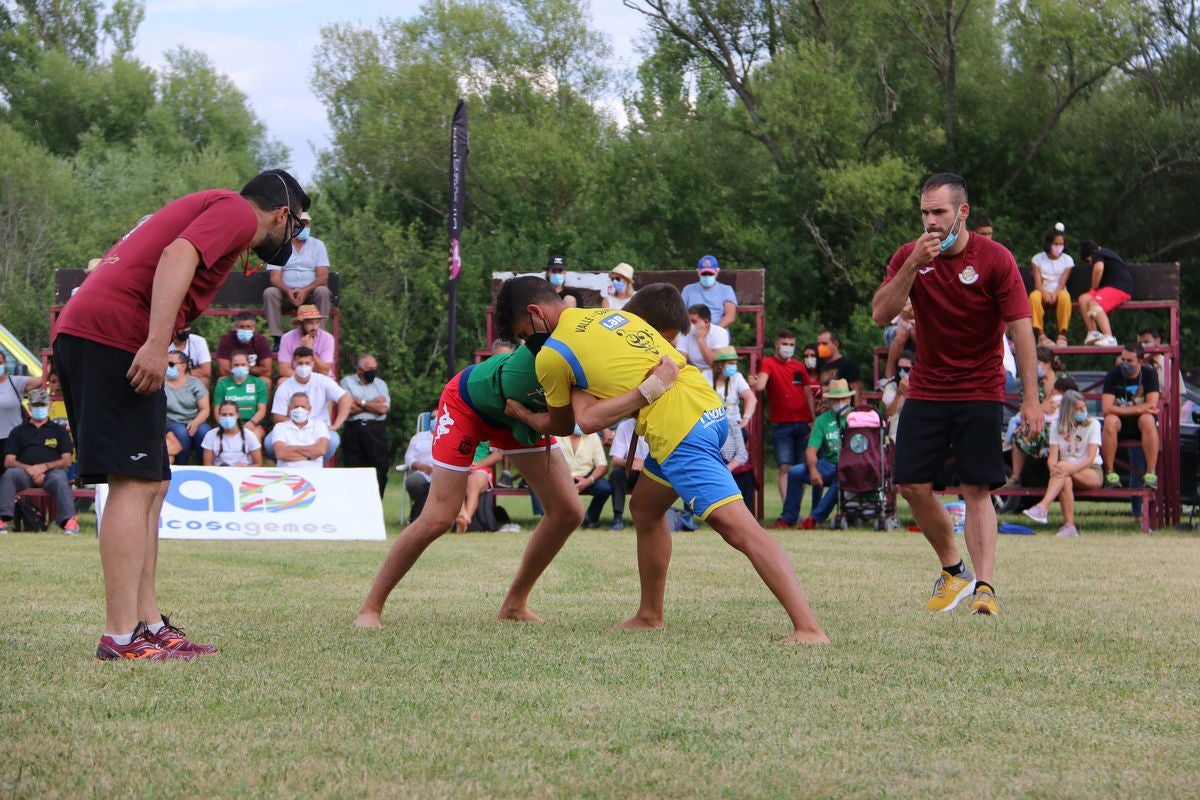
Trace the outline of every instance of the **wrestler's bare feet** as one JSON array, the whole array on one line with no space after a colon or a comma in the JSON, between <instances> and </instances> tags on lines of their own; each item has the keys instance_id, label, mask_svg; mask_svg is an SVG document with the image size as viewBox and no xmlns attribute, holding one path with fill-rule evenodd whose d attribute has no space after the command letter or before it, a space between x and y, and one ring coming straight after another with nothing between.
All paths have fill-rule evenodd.
<instances>
[{"instance_id":1,"label":"wrestler's bare feet","mask_svg":"<svg viewBox=\"0 0 1200 800\"><path fill-rule=\"evenodd\" d=\"M466 533L471 523L471 518L461 514L457 516L455 523L455 529L457 533Z\"/></svg>"},{"instance_id":2,"label":"wrestler's bare feet","mask_svg":"<svg viewBox=\"0 0 1200 800\"><path fill-rule=\"evenodd\" d=\"M353 626L359 628L377 629L381 628L380 613L367 611L361 611L353 622Z\"/></svg>"},{"instance_id":3,"label":"wrestler's bare feet","mask_svg":"<svg viewBox=\"0 0 1200 800\"><path fill-rule=\"evenodd\" d=\"M525 607L502 607L497 614L497 619L503 621L524 622L536 624L544 624L545 620Z\"/></svg>"},{"instance_id":4,"label":"wrestler's bare feet","mask_svg":"<svg viewBox=\"0 0 1200 800\"><path fill-rule=\"evenodd\" d=\"M654 618L645 617L640 615L635 616L613 627L612 630L661 630L665 628L665 623L664 619L660 617Z\"/></svg>"},{"instance_id":5,"label":"wrestler's bare feet","mask_svg":"<svg viewBox=\"0 0 1200 800\"><path fill-rule=\"evenodd\" d=\"M830 638L823 632L797 631L792 634L781 641L782 644L800 644L823 645L831 644Z\"/></svg>"}]
</instances>

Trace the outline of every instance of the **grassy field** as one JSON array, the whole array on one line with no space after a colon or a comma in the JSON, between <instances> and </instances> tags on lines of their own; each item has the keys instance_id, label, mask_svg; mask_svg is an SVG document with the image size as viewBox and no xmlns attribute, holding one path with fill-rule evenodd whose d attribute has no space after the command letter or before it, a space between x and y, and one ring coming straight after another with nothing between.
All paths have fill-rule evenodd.
<instances>
[{"instance_id":1,"label":"grassy field","mask_svg":"<svg viewBox=\"0 0 1200 800\"><path fill-rule=\"evenodd\" d=\"M1195 796L1200 786L1198 536L1179 532L1144 536L1112 506L1089 509L1079 538L1001 536L998 585L1003 617L930 616L921 609L936 567L924 540L912 533L782 531L780 537L835 644L825 648L783 647L787 619L744 561L710 531L677 535L668 594L668 630L658 633L615 633L606 629L635 610L634 534L579 531L539 585L532 607L553 622L536 628L492 620L527 534L450 535L435 544L393 595L382 631L356 631L348 624L386 549L383 543L163 542L160 581L163 604L199 640L219 643L223 654L191 664L96 664L91 657L101 621L101 585L95 537L11 533L0 542L0 797L220 796L225 797L733 797L932 796L943 790L967 797ZM388 519L396 519L399 505L389 496Z\"/></svg>"}]
</instances>

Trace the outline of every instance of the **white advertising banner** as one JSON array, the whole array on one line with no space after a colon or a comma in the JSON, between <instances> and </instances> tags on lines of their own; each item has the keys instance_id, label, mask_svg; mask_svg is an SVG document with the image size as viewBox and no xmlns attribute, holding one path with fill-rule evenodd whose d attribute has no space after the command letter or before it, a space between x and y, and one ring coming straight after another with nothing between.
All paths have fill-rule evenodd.
<instances>
[{"instance_id":1,"label":"white advertising banner","mask_svg":"<svg viewBox=\"0 0 1200 800\"><path fill-rule=\"evenodd\" d=\"M171 484L160 515L160 539L268 540L382 540L386 539L382 506L375 471L369 468L294 469L173 466ZM108 492L107 484L99 484L96 497L97 525L101 528Z\"/></svg>"}]
</instances>

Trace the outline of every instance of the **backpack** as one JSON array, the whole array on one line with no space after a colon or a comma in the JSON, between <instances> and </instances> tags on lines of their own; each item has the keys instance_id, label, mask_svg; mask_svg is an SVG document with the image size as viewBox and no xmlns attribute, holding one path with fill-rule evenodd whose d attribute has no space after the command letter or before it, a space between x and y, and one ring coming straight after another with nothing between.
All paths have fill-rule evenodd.
<instances>
[{"instance_id":1,"label":"backpack","mask_svg":"<svg viewBox=\"0 0 1200 800\"><path fill-rule=\"evenodd\" d=\"M28 500L21 498L14 504L13 531L34 532L41 532L47 530L47 523L38 509Z\"/></svg>"},{"instance_id":2,"label":"backpack","mask_svg":"<svg viewBox=\"0 0 1200 800\"><path fill-rule=\"evenodd\" d=\"M509 515L503 507L497 506L494 494L489 491L480 496L479 503L468 530L472 532L497 532L501 526L510 522Z\"/></svg>"}]
</instances>

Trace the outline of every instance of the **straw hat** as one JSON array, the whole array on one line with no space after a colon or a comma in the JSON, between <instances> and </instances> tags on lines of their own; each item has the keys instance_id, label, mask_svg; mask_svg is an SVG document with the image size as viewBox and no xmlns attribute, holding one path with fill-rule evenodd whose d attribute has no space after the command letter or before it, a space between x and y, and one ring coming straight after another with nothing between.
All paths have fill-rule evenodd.
<instances>
[{"instance_id":1,"label":"straw hat","mask_svg":"<svg viewBox=\"0 0 1200 800\"><path fill-rule=\"evenodd\" d=\"M326 318L320 312L316 305L307 304L300 306L292 321L293 326L298 325L308 320L321 320Z\"/></svg>"},{"instance_id":2,"label":"straw hat","mask_svg":"<svg viewBox=\"0 0 1200 800\"><path fill-rule=\"evenodd\" d=\"M854 395L854 391L850 389L848 381L844 379L834 379L829 382L823 393L823 397L827 399L840 399L849 398Z\"/></svg>"}]
</instances>

